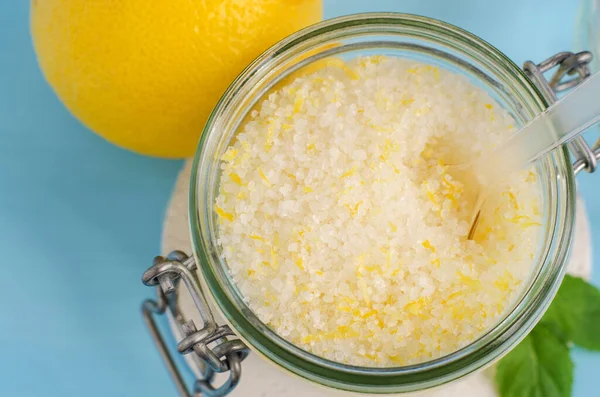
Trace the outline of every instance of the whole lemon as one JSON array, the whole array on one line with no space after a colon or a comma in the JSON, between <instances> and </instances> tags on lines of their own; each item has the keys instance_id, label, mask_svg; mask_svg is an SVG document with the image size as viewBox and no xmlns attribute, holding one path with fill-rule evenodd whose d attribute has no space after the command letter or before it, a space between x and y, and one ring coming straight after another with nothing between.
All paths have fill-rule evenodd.
<instances>
[{"instance_id":1,"label":"whole lemon","mask_svg":"<svg viewBox=\"0 0 600 397\"><path fill-rule=\"evenodd\" d=\"M322 18L322 0L31 0L31 27L34 45L40 66L47 80L68 109L88 127L116 145L144 154L172 158L180 158L192 155L208 115L228 85L244 67L263 51L284 37Z\"/></svg>"}]
</instances>

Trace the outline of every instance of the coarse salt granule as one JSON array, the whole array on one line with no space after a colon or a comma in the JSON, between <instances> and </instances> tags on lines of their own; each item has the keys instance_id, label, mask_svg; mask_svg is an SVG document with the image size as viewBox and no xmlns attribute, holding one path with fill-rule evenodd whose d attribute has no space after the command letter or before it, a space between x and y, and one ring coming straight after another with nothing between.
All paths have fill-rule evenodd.
<instances>
[{"instance_id":1,"label":"coarse salt granule","mask_svg":"<svg viewBox=\"0 0 600 397\"><path fill-rule=\"evenodd\" d=\"M454 179L449 164L465 162L502 141L514 129L512 117L484 92L463 77L432 66L402 59L373 56L346 62L333 58L317 71L299 77L269 95L256 108L222 158L220 191L215 203L220 246L235 281L255 314L284 338L313 353L339 362L364 366L400 366L422 362L451 353L473 341L498 320L511 305L530 272L541 229L540 190L534 170L517 173L487 199L474 241L466 239L476 192Z\"/></svg>"}]
</instances>

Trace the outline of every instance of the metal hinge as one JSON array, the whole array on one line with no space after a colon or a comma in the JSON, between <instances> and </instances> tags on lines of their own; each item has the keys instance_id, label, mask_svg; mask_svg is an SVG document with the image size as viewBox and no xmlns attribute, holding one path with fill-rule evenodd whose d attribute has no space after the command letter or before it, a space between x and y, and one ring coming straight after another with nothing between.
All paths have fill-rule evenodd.
<instances>
[{"instance_id":1,"label":"metal hinge","mask_svg":"<svg viewBox=\"0 0 600 397\"><path fill-rule=\"evenodd\" d=\"M196 273L196 264L193 258L180 251L174 251L165 258L160 256L156 257L153 265L142 275L142 280L145 285L157 287L158 300L146 300L142 306L144 319L181 396L188 397L196 396L219 397L225 396L235 388L239 381L241 373L241 362L247 357L249 350L245 344L238 339L228 339L235 336L228 325L217 326L200 286ZM194 362L198 364L202 377L196 380L192 392L189 391L182 376L156 323L154 316L167 313L177 324L183 337L178 343L177 349L180 354L195 354ZM181 281L189 291L203 321L202 327L198 329L192 320L184 321L178 310L177 303L177 290L181 285ZM229 378L220 386L214 386L214 374L229 372Z\"/></svg>"},{"instance_id":2,"label":"metal hinge","mask_svg":"<svg viewBox=\"0 0 600 397\"><path fill-rule=\"evenodd\" d=\"M567 52L559 53L538 64L529 61L525 62L523 69L543 95L549 104L556 102L559 94L574 88L590 76L589 64L592 60L592 53L585 51L577 53ZM568 146L575 160L573 164L574 173L576 174L583 170L591 173L596 171L600 157L600 140L597 141L593 147L590 147L582 136L581 135L569 142ZM543 75L555 69L549 80Z\"/></svg>"}]
</instances>

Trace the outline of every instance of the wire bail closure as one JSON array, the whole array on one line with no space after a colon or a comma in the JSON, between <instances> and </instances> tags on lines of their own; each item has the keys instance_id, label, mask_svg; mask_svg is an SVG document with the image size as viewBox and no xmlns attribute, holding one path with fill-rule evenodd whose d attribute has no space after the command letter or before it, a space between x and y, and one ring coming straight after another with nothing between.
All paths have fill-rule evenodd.
<instances>
[{"instance_id":1,"label":"wire bail closure","mask_svg":"<svg viewBox=\"0 0 600 397\"><path fill-rule=\"evenodd\" d=\"M538 64L528 61L524 63L523 69L550 105L558 100L558 94L574 88L590 76L590 72L589 65L593 57L591 53L587 51L583 51L578 53L566 52L561 52ZM575 159L573 166L574 173L577 174L584 169L587 173L592 173L596 171L600 157L600 140L597 141L593 147L590 147L582 136L578 136L567 144ZM548 81L543 74L551 71L552 69L556 69Z\"/></svg>"},{"instance_id":2,"label":"wire bail closure","mask_svg":"<svg viewBox=\"0 0 600 397\"><path fill-rule=\"evenodd\" d=\"M241 362L248 356L249 350L245 344L238 339L228 339L236 336L228 325L217 326L202 290L196 274L196 264L194 259L180 251L174 251L165 258L160 256L154 257L154 264L142 275L142 282L148 286L156 286L158 296L157 300L146 300L142 306L142 313L147 326L171 375L180 395L186 397L223 397L230 393L238 384L241 376ZM166 314L175 321L183 337L178 343L177 350L181 355L194 354L194 360L203 376L195 382L193 392L189 391L163 337L158 328L155 316ZM202 326L199 330L192 320L184 321L177 306L177 292L182 283L190 293L203 322ZM216 387L214 383L214 374L229 372L229 378L220 386Z\"/></svg>"},{"instance_id":3,"label":"wire bail closure","mask_svg":"<svg viewBox=\"0 0 600 397\"><path fill-rule=\"evenodd\" d=\"M181 397L225 397L238 385L241 374L241 362L249 355L249 349L240 339L228 339L236 336L228 325L217 326L211 310L202 291L200 282L196 274L197 264L193 258L180 251L173 251L165 258L161 256L154 257L154 264L142 275L142 282L148 286L157 286L157 300L148 299L142 303L143 318L175 384ZM523 69L550 105L559 99L557 94L574 88L590 76L589 64L592 59L592 53L585 51L580 53L561 52L538 64L529 61L525 62ZM190 354L195 365L201 371L202 377L196 380L192 392L188 390L182 375L157 325L155 317L165 314L174 321L183 337L178 343L177 350L182 355ZM575 159L573 167L575 175L584 169L589 173L596 171L600 157L600 140L591 148L583 138L579 136L567 144ZM199 330L192 320L185 321L178 307L178 290L181 286L181 282L190 293L203 322L202 326ZM215 374L229 372L229 378L220 386L215 386L214 381ZM555 68L556 70L548 81L543 75Z\"/></svg>"}]
</instances>

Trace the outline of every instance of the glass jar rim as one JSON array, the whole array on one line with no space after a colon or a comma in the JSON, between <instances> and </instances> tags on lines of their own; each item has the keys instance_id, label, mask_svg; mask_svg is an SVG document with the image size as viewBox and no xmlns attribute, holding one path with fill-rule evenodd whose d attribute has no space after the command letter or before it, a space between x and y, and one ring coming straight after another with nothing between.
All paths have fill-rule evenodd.
<instances>
[{"instance_id":1,"label":"glass jar rim","mask_svg":"<svg viewBox=\"0 0 600 397\"><path fill-rule=\"evenodd\" d=\"M223 132L217 123L240 95L240 90L266 71L276 58L292 53L309 40L355 29L357 35L362 32L385 33L400 28L402 36L419 38L423 35L443 37L447 41L457 43L463 48L484 57L489 62L506 69L522 91L520 99L540 112L547 106L546 100L521 69L498 50L480 38L452 25L436 20L415 15L392 13L369 13L350 15L321 22L288 37L269 49L248 66L230 86L216 106L208 120L199 143L192 170L189 202L191 234L195 256L199 266L203 286L208 288L227 321L238 336L257 352L296 374L313 381L344 390L388 393L419 390L451 381L489 364L521 340L535 324L553 297L561 281L573 231L574 197L574 177L566 148L559 149L552 154L552 162L556 168L558 205L550 249L554 249L553 260L544 265L527 291L531 299L527 302L518 302L507 316L466 347L443 357L415 365L389 368L352 366L330 361L314 355L286 341L262 324L263 328L246 318L248 312L233 299L231 291L233 287L215 261L216 249L209 237L211 211L205 209L212 204L205 201L207 181L198 179L216 171L209 166L215 154L205 148ZM475 56L465 51L465 56Z\"/></svg>"}]
</instances>

